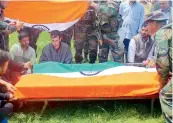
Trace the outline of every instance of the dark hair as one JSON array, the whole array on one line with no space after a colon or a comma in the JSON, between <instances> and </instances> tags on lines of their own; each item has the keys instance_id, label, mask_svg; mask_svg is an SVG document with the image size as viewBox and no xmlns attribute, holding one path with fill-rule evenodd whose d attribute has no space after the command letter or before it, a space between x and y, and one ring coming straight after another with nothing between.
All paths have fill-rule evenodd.
<instances>
[{"instance_id":1,"label":"dark hair","mask_svg":"<svg viewBox=\"0 0 173 123\"><path fill-rule=\"evenodd\" d=\"M58 35L61 39L63 35L63 33L57 30L54 30L50 32L50 36L53 38L57 37Z\"/></svg>"},{"instance_id":2,"label":"dark hair","mask_svg":"<svg viewBox=\"0 0 173 123\"><path fill-rule=\"evenodd\" d=\"M29 35L26 31L22 30L19 32L18 39L21 40L22 38L29 37Z\"/></svg>"},{"instance_id":3,"label":"dark hair","mask_svg":"<svg viewBox=\"0 0 173 123\"><path fill-rule=\"evenodd\" d=\"M1 65L8 61L9 59L10 61L10 56L8 52L1 50L0 51L0 65Z\"/></svg>"}]
</instances>

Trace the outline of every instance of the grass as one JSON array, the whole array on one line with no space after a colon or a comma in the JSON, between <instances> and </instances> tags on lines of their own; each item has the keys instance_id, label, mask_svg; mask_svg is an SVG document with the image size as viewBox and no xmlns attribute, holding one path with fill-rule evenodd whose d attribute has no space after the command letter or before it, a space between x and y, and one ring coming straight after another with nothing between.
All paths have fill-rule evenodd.
<instances>
[{"instance_id":1,"label":"grass","mask_svg":"<svg viewBox=\"0 0 173 123\"><path fill-rule=\"evenodd\" d=\"M163 123L164 121L161 111L159 101L157 100L155 104L154 110L154 114L150 114L150 101L148 100L126 100L122 101L98 101L76 102L50 102L44 113L40 116L40 112L43 105L43 103L26 103L23 108L22 108L14 113L9 119L9 123ZM40 36L37 43L38 49L37 48L37 53L38 59L41 54L42 48L50 42L49 34L45 32L43 32ZM10 35L10 47L14 44L18 42L17 37L17 33L14 33ZM72 51L74 57L74 47L72 42Z\"/></svg>"}]
</instances>

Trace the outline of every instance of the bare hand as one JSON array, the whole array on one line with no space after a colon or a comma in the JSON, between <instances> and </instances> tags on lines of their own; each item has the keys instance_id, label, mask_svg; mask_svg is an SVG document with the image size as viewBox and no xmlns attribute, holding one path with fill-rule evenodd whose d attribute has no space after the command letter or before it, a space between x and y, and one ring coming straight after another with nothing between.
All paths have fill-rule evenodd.
<instances>
[{"instance_id":1,"label":"bare hand","mask_svg":"<svg viewBox=\"0 0 173 123\"><path fill-rule=\"evenodd\" d=\"M14 95L10 93L9 96L9 100L12 100L14 97Z\"/></svg>"},{"instance_id":2,"label":"bare hand","mask_svg":"<svg viewBox=\"0 0 173 123\"><path fill-rule=\"evenodd\" d=\"M155 68L156 67L155 64L154 60L145 60L147 61L143 61L143 64L148 68Z\"/></svg>"},{"instance_id":3,"label":"bare hand","mask_svg":"<svg viewBox=\"0 0 173 123\"><path fill-rule=\"evenodd\" d=\"M24 63L24 68L27 69L32 69L32 65L33 66L31 62L29 61L30 62Z\"/></svg>"},{"instance_id":4,"label":"bare hand","mask_svg":"<svg viewBox=\"0 0 173 123\"><path fill-rule=\"evenodd\" d=\"M17 31L18 31L23 28L24 25L25 24L19 21L17 21L15 27L16 25Z\"/></svg>"},{"instance_id":5,"label":"bare hand","mask_svg":"<svg viewBox=\"0 0 173 123\"><path fill-rule=\"evenodd\" d=\"M16 89L13 85L9 83L5 83L5 86L8 92L14 93L14 92Z\"/></svg>"}]
</instances>

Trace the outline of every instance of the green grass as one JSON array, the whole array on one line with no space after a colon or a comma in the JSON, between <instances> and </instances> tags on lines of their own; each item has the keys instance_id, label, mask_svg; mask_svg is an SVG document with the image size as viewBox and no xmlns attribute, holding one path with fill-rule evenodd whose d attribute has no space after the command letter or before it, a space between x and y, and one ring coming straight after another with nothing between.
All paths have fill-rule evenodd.
<instances>
[{"instance_id":1,"label":"green grass","mask_svg":"<svg viewBox=\"0 0 173 123\"><path fill-rule=\"evenodd\" d=\"M44 105L41 103L29 103L25 104L23 108L13 114L9 119L9 123L163 123L164 121L161 111L159 103L159 101L157 101L154 109L154 113L153 116L150 112L150 102L147 100L127 100L123 101L99 101L77 102L56 102L50 103L42 115L40 115L41 107ZM42 50L42 49L45 45L49 43L50 39L49 34L45 32L43 32L40 36L37 43L38 49L37 48L37 53L38 59L41 54ZM18 41L17 37L17 33L13 33L10 37L10 47L15 43L19 42ZM74 47L72 42L72 51L74 57Z\"/></svg>"},{"instance_id":2,"label":"green grass","mask_svg":"<svg viewBox=\"0 0 173 123\"><path fill-rule=\"evenodd\" d=\"M150 110L149 101L133 101L127 100L125 101L105 101L75 102L56 102L50 103L45 111L42 115L38 115L40 114L41 107L42 105L41 103L37 104L37 103L26 104L27 108L26 106L12 116L9 123L162 123L164 122L159 105L157 103L155 106L154 113L155 114L151 115Z\"/></svg>"}]
</instances>

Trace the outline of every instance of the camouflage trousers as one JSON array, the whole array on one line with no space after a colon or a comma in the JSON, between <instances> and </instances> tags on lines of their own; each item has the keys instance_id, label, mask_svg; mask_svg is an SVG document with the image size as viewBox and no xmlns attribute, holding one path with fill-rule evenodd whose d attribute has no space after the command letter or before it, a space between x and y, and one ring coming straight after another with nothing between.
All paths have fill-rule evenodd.
<instances>
[{"instance_id":1,"label":"camouflage trousers","mask_svg":"<svg viewBox=\"0 0 173 123\"><path fill-rule=\"evenodd\" d=\"M172 83L173 79L171 79L168 83L160 92L160 98L159 96L160 100L161 106L165 120L167 123L172 123L172 114L173 116L172 111Z\"/></svg>"},{"instance_id":2,"label":"camouflage trousers","mask_svg":"<svg viewBox=\"0 0 173 123\"><path fill-rule=\"evenodd\" d=\"M94 35L90 35L86 33L76 33L74 34L75 44L75 48L76 52L75 55L75 59L76 63L81 63L83 59L82 54L83 54L83 50L84 50L84 54L86 58L89 53L89 63L95 63L95 62L97 58L97 51L98 41L96 36Z\"/></svg>"},{"instance_id":3,"label":"camouflage trousers","mask_svg":"<svg viewBox=\"0 0 173 123\"><path fill-rule=\"evenodd\" d=\"M108 38L109 38L113 40L113 42L108 41L103 38L103 41L102 40L102 44L103 45L99 44L99 63L107 62L108 60L108 55L110 50L111 54L112 58L111 58L114 62L118 62L123 63L124 61L124 51L122 48L121 50L118 43L119 37L119 36L116 32L112 32L110 33L103 34L103 37L104 37L105 34Z\"/></svg>"},{"instance_id":4,"label":"camouflage trousers","mask_svg":"<svg viewBox=\"0 0 173 123\"><path fill-rule=\"evenodd\" d=\"M0 33L0 49L2 50L9 51L9 39L8 35L6 35L1 32Z\"/></svg>"}]
</instances>

